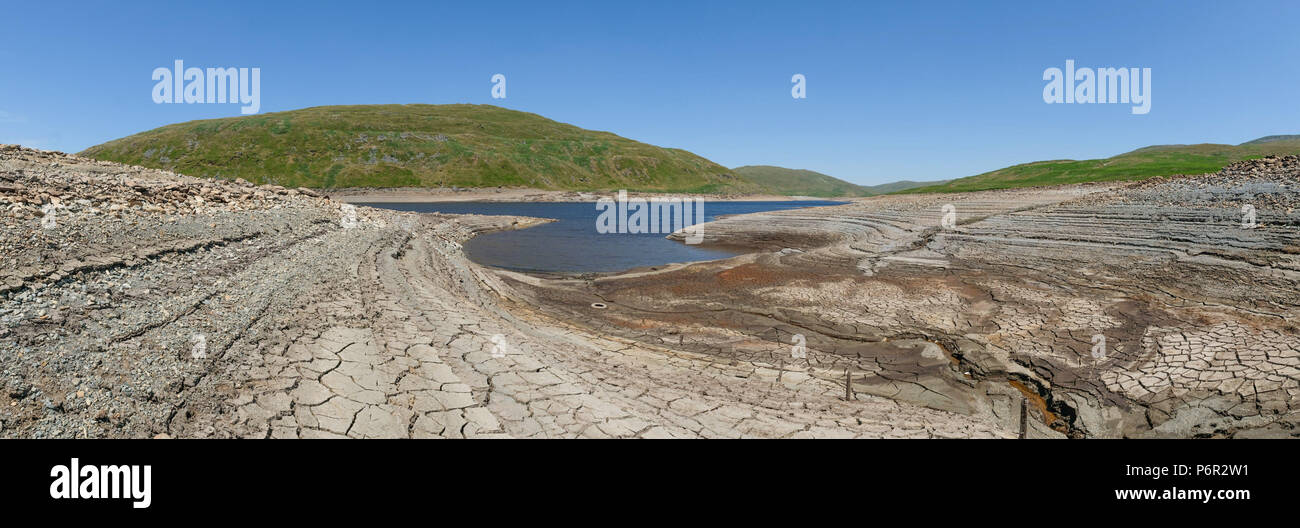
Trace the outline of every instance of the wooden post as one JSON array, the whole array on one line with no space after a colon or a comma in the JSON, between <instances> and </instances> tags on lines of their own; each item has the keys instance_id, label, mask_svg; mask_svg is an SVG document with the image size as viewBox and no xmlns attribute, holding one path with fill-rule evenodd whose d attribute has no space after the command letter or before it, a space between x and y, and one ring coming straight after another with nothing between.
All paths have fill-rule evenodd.
<instances>
[{"instance_id":1,"label":"wooden post","mask_svg":"<svg viewBox=\"0 0 1300 528\"><path fill-rule=\"evenodd\" d=\"M852 401L853 399L852 389L851 382L851 369L846 366L846 378L845 395L846 401Z\"/></svg>"},{"instance_id":2,"label":"wooden post","mask_svg":"<svg viewBox=\"0 0 1300 528\"><path fill-rule=\"evenodd\" d=\"M1022 398L1020 410L1020 415L1019 438L1023 439L1027 438L1027 398Z\"/></svg>"}]
</instances>

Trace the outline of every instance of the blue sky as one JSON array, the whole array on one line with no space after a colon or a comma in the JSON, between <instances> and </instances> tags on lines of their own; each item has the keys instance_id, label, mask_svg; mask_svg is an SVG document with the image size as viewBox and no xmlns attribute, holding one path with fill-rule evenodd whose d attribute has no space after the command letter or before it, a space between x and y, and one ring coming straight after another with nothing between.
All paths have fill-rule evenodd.
<instances>
[{"instance_id":1,"label":"blue sky","mask_svg":"<svg viewBox=\"0 0 1300 528\"><path fill-rule=\"evenodd\" d=\"M170 123L239 115L238 104L153 104L151 72L180 58L190 67L260 67L262 113L320 105L387 103L484 103L504 106L662 146L684 148L727 166L766 164L812 169L861 184L962 177L1020 162L1044 159L1104 157L1155 143L1238 143L1269 134L1300 133L1300 2L1129 1L1051 2L710 2L361 2L5 2L0 27L0 141L75 152L102 142ZM1151 67L1153 104L1148 115L1131 115L1128 105L1047 105L1042 98L1044 68L1063 67L1067 58L1089 67ZM490 77L497 72L507 75L507 99L492 100ZM792 99L790 77L797 72L807 77L807 99Z\"/></svg>"}]
</instances>

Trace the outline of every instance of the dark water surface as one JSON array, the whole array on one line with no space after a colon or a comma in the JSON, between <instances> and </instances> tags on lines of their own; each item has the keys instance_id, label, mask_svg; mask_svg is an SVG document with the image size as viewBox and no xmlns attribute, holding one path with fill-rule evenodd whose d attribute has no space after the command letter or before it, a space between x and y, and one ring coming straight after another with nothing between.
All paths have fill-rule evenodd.
<instances>
[{"instance_id":1,"label":"dark water surface","mask_svg":"<svg viewBox=\"0 0 1300 528\"><path fill-rule=\"evenodd\" d=\"M511 270L534 272L615 272L640 267L727 258L740 252L711 248L703 248L665 239L666 233L631 234L597 233L596 220L600 213L593 202L531 202L509 203L473 202L431 202L425 203L357 203L361 205L402 211L492 215L509 215L556 219L558 221L525 229L504 231L478 235L464 245L467 256L477 263ZM719 216L840 204L846 202L813 201L705 202L704 221L710 221Z\"/></svg>"}]
</instances>

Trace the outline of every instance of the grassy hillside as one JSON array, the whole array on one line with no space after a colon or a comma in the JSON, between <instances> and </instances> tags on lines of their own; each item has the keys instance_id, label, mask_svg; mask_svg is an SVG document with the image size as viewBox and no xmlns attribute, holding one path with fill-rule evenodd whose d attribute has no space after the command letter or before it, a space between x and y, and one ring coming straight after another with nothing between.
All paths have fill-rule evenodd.
<instances>
[{"instance_id":1,"label":"grassy hillside","mask_svg":"<svg viewBox=\"0 0 1300 528\"><path fill-rule=\"evenodd\" d=\"M1198 174L1217 171L1231 162L1274 154L1279 155L1300 154L1300 136L1269 136L1237 145L1210 144L1150 146L1106 159L1040 161L1013 166L974 176L952 180L944 184L910 189L901 192L958 192L1088 182L1147 179L1151 177L1178 174Z\"/></svg>"},{"instance_id":2,"label":"grassy hillside","mask_svg":"<svg viewBox=\"0 0 1300 528\"><path fill-rule=\"evenodd\" d=\"M861 186L813 171L770 166L743 166L732 169L735 173L747 180L776 194L795 196L840 197L857 197L878 195L907 189L944 183L936 181L928 182L900 181L874 186Z\"/></svg>"},{"instance_id":3,"label":"grassy hillside","mask_svg":"<svg viewBox=\"0 0 1300 528\"><path fill-rule=\"evenodd\" d=\"M763 192L724 167L686 151L648 145L605 132L587 130L532 114L488 105L369 105L317 107L267 114L173 124L89 148L81 154L99 159L165 169L197 177L242 178L258 183L325 188L353 187L448 186L478 187L517 186L546 189L675 191L682 192Z\"/></svg>"}]
</instances>

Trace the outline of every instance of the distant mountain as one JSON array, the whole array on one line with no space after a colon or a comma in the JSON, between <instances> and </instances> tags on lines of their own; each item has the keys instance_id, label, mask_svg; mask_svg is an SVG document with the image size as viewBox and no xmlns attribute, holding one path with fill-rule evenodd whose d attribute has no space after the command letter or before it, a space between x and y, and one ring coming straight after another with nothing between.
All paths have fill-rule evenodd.
<instances>
[{"instance_id":1,"label":"distant mountain","mask_svg":"<svg viewBox=\"0 0 1300 528\"><path fill-rule=\"evenodd\" d=\"M919 182L906 180L873 186L862 186L838 179L828 175L809 170L760 165L736 167L733 171L748 181L767 190L773 194L793 196L840 197L863 197L890 193L908 189L945 183L948 180Z\"/></svg>"},{"instance_id":2,"label":"distant mountain","mask_svg":"<svg viewBox=\"0 0 1300 528\"><path fill-rule=\"evenodd\" d=\"M195 121L170 125L92 147L81 153L92 158L170 170L197 177L242 178L253 182L320 188L359 187L484 187L511 186L571 190L627 190L717 193L763 192L724 167L690 152L641 143L607 132L587 130L528 113L487 105L414 105L326 106L241 117Z\"/></svg>"},{"instance_id":3,"label":"distant mountain","mask_svg":"<svg viewBox=\"0 0 1300 528\"><path fill-rule=\"evenodd\" d=\"M1300 135L1275 135L1260 138L1237 145L1211 144L1149 146L1105 159L1040 161L1017 165L973 176L952 180L944 184L914 188L900 192L958 192L1090 182L1135 180L1178 174L1198 174L1216 172L1232 162L1271 155L1285 155L1300 154Z\"/></svg>"},{"instance_id":4,"label":"distant mountain","mask_svg":"<svg viewBox=\"0 0 1300 528\"><path fill-rule=\"evenodd\" d=\"M950 180L920 181L903 180L895 182L873 186L862 187L872 195L885 194L893 193L921 187L940 185L948 182Z\"/></svg>"},{"instance_id":5,"label":"distant mountain","mask_svg":"<svg viewBox=\"0 0 1300 528\"><path fill-rule=\"evenodd\" d=\"M1244 145L1254 145L1266 143L1277 142L1295 141L1300 140L1300 135L1274 135L1270 136L1267 136L1241 144Z\"/></svg>"},{"instance_id":6,"label":"distant mountain","mask_svg":"<svg viewBox=\"0 0 1300 528\"><path fill-rule=\"evenodd\" d=\"M791 196L844 197L869 196L873 194L863 187L814 171L762 165L736 167L732 170L742 178L764 189L773 194Z\"/></svg>"}]
</instances>

